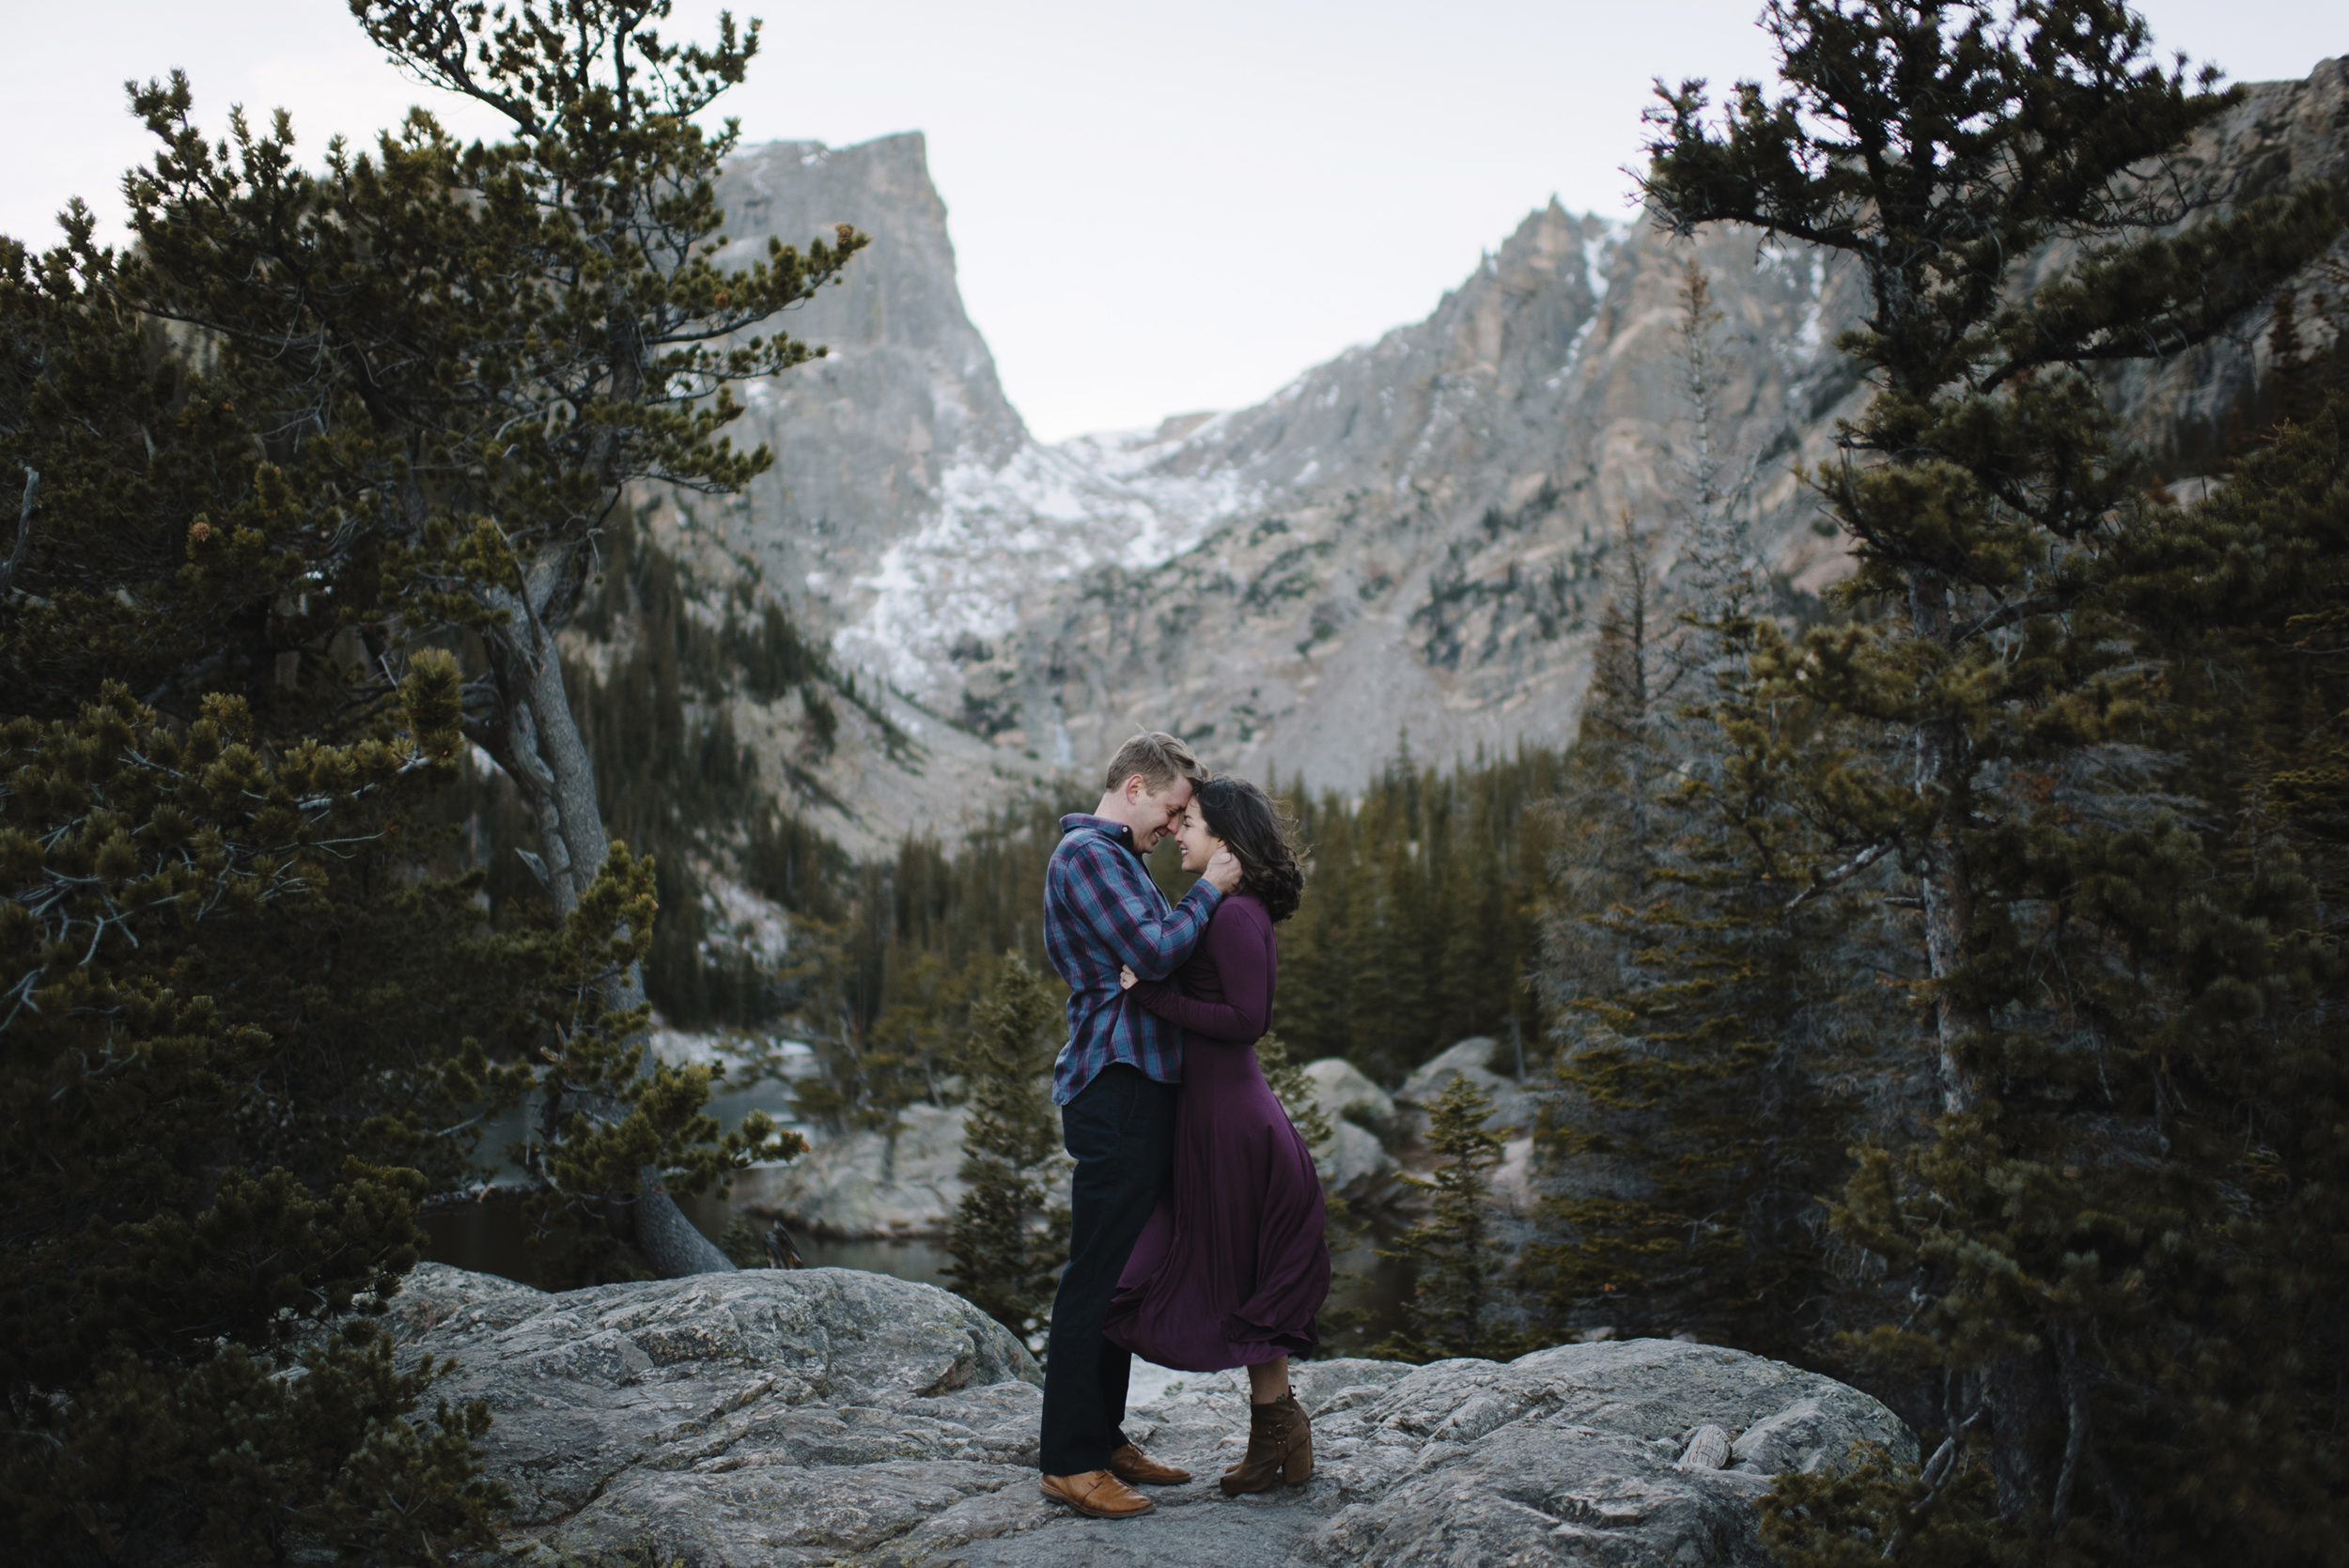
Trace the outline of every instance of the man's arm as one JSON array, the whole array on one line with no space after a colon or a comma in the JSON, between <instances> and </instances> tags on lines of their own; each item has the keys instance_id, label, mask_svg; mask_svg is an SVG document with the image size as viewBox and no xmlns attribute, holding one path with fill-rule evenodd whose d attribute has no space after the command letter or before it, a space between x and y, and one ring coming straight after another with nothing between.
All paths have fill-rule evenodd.
<instances>
[{"instance_id":1,"label":"man's arm","mask_svg":"<svg viewBox=\"0 0 2349 1568\"><path fill-rule=\"evenodd\" d=\"M1203 877L1171 912L1164 911L1162 902L1139 862L1115 846L1098 841L1076 847L1068 858L1067 897L1071 911L1125 964L1145 979L1159 980L1172 973L1191 953L1222 894L1211 880Z\"/></svg>"},{"instance_id":2,"label":"man's arm","mask_svg":"<svg viewBox=\"0 0 2349 1568\"><path fill-rule=\"evenodd\" d=\"M1268 1028L1272 973L1266 960L1262 928L1243 919L1246 907L1239 907L1210 925L1205 939L1226 999L1214 1003L1183 995L1173 982L1137 981L1130 993L1145 1009L1181 1028L1187 1034L1246 1044L1260 1038Z\"/></svg>"}]
</instances>

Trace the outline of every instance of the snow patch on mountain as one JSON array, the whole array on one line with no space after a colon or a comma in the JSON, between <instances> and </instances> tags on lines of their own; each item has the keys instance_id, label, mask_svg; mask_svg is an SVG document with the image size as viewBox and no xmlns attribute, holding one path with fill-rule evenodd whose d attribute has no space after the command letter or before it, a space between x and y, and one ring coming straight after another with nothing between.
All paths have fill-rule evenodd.
<instances>
[{"instance_id":1,"label":"snow patch on mountain","mask_svg":"<svg viewBox=\"0 0 2349 1568\"><path fill-rule=\"evenodd\" d=\"M1023 442L1000 467L964 455L942 470L936 509L914 532L885 549L874 572L855 582L870 597L867 610L836 632L833 648L847 665L875 670L899 690L920 699L939 695L950 680L957 650L984 647L1014 629L1023 602L1034 591L1106 565L1143 572L1194 546L1219 520L1249 508L1256 500L1254 489L1228 469L1191 476L1164 473L1159 464L1221 416L1189 416L1149 431L1086 435L1057 445Z\"/></svg>"}]
</instances>

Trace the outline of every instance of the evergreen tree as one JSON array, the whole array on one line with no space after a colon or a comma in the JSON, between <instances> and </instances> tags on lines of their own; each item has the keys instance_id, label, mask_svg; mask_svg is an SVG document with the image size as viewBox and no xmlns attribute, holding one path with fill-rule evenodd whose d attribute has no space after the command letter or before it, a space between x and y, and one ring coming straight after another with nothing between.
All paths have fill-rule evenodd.
<instances>
[{"instance_id":1,"label":"evergreen tree","mask_svg":"<svg viewBox=\"0 0 2349 1568\"><path fill-rule=\"evenodd\" d=\"M1643 567L1644 547L1627 537L1602 619L1593 677L1558 806L1557 897L1547 921L1541 983L1558 1023L1555 1087L1535 1132L1546 1191L1526 1271L1557 1332L1605 1326L1628 1336L1682 1333L1816 1363L1836 1316L1838 1280L1817 1195L1840 1184L1863 1120L1845 1083L1873 1077L1906 1112L1896 1074L1867 1059L1875 1023L1847 976L1886 970L1886 955L1854 940L1865 906L1848 887L1789 908L1817 855L1815 842L1776 787L1783 759L1828 739L1808 704L1756 700L1745 658L1772 595L1746 546L1745 489L1711 442L1719 358L1708 279L1692 263L1684 274L1679 338L1688 446L1682 475L1679 556L1689 567L1670 599Z\"/></svg>"},{"instance_id":2,"label":"evergreen tree","mask_svg":"<svg viewBox=\"0 0 2349 1568\"><path fill-rule=\"evenodd\" d=\"M353 692L346 661L365 663L370 625L345 617L398 612L408 589L366 550L339 555L332 506L299 454L273 454L254 408L216 375L199 372L109 284L106 263L88 250L86 214L66 244L39 257L0 241L0 456L34 474L12 553L0 657L11 675L4 715L61 719L101 698L117 672L135 677L174 724L191 723L226 692L236 692L243 742L264 757L290 757L320 743L312 726L347 744L381 745L405 714ZM785 1152L759 1126L740 1150L721 1141L684 1155L717 1132L701 1111L710 1074L650 1075L620 1095L583 1093L582 1083L619 1084L619 1063L652 1066L625 1031L579 1028L530 1009L512 1014L493 984L468 990L450 967L447 1037L388 1067L399 1086L429 1079L439 1055L470 1033L482 1039L501 1069L537 1072L541 1108L566 1108L541 1124L524 1157L550 1188L546 1219L612 1260L614 1235L639 1237L645 1203L627 1201L647 1172L586 1188L578 1178L614 1174L600 1151L630 1147L656 1156L648 1179L699 1186L758 1155ZM402 872L353 903L374 925L335 939L367 942L394 965L434 950L419 930L474 938L473 891L445 831L447 795L431 790L402 809ZM328 980L340 948L288 946L278 1022L314 1031L369 1026L366 993ZM506 987L525 1003L583 955L562 956L563 922L508 931ZM594 887L603 930L626 915L650 926L649 866L624 855ZM416 1152L431 1194L444 1197L476 1173L428 1141ZM305 1099L284 1115L326 1148L349 1147L349 1131L314 1119ZM328 1079L303 1085L322 1110L346 1098ZM419 1110L421 1125L472 1125L468 1110ZM633 955L616 969L588 968L624 997ZM419 646L409 660L438 660L443 654Z\"/></svg>"},{"instance_id":3,"label":"evergreen tree","mask_svg":"<svg viewBox=\"0 0 2349 1568\"><path fill-rule=\"evenodd\" d=\"M714 47L671 44L657 35L668 0L571 0L506 8L354 0L352 13L395 63L503 116L512 140L461 146L420 109L367 153L330 145L322 174L298 166L286 116L259 134L238 113L218 144L197 130L184 77L132 94L162 149L126 183L138 250L117 258L76 240L82 268L126 307L196 328L211 347L222 392L272 439L270 458L288 474L307 555L292 654L316 664L346 722L382 703L408 647L460 629L477 638L489 668L467 687L466 736L494 757L534 820L556 918L576 908L610 850L591 755L574 717L556 636L577 613L603 523L631 481L735 489L771 462L766 451L736 452L720 432L740 411L727 385L792 367L813 351L786 334L743 335L832 278L863 240L850 229L732 272L713 266L721 221L711 184L738 130L707 134L694 119L742 76L759 40L723 18ZM728 1266L681 1216L650 1168L632 1183L637 1242L663 1273ZM633 966L615 981L616 1012L643 998Z\"/></svg>"},{"instance_id":4,"label":"evergreen tree","mask_svg":"<svg viewBox=\"0 0 2349 1568\"><path fill-rule=\"evenodd\" d=\"M1667 674L1666 609L1643 557L1644 542L1626 531L1623 570L1617 571L1600 618L1590 682L1584 696L1574 746L1566 753L1559 796L1546 806L1556 820L1552 864L1553 900L1543 915L1541 982L1554 1006L1616 992L1626 980L1631 953L1608 916L1643 902L1657 870L1658 798L1666 788L1674 758L1668 722L1669 694L1654 691Z\"/></svg>"},{"instance_id":5,"label":"evergreen tree","mask_svg":"<svg viewBox=\"0 0 2349 1568\"><path fill-rule=\"evenodd\" d=\"M1059 840L1058 816L1079 803L1043 795L1004 807L994 819L962 834L953 854L934 839L909 835L891 857L860 866L833 917L801 924L802 962L787 979L786 1012L817 1056L817 1073L797 1079L795 1102L801 1114L832 1127L894 1127L899 1110L915 1103L946 1104L970 1027L971 1009L1003 954L1017 953L1033 967L1044 965L1041 917L1044 868ZM1044 970L1037 982L1057 993L1058 980Z\"/></svg>"},{"instance_id":6,"label":"evergreen tree","mask_svg":"<svg viewBox=\"0 0 2349 1568\"><path fill-rule=\"evenodd\" d=\"M1465 1077L1454 1077L1430 1112L1430 1144L1439 1160L1432 1176L1407 1176L1412 1186L1430 1194L1430 1213L1383 1255L1408 1262L1414 1273L1414 1293L1403 1303L1404 1328L1378 1345L1378 1356L1422 1363L1455 1356L1508 1359L1528 1347L1509 1285L1508 1261L1496 1245L1490 1192L1490 1172L1502 1157L1502 1142L1483 1126L1493 1110L1489 1098Z\"/></svg>"},{"instance_id":7,"label":"evergreen tree","mask_svg":"<svg viewBox=\"0 0 2349 1568\"><path fill-rule=\"evenodd\" d=\"M637 1068L641 1014L606 1003L642 952L654 909L649 866L615 851L563 922L490 926L443 811L464 754L461 670L445 651L412 643L386 681L368 642L402 617L444 536L381 550L338 513L334 486L227 365L133 310L77 210L64 246L39 257L0 240L0 467L26 476L0 586L0 1092L12 1133L1 1157L1 1381L10 1418L0 1442L0 1501L16 1555L32 1561L259 1560L329 1552L354 1561L433 1561L488 1542L496 1497L472 1450L487 1418L432 1401L433 1369L403 1369L367 1321L417 1256L417 1207L479 1178L482 1126L537 1092L546 1111L522 1153L548 1184L573 1195L632 1190L644 1170L693 1189L778 1149L756 1124L729 1141L703 1115L708 1071Z\"/></svg>"},{"instance_id":8,"label":"evergreen tree","mask_svg":"<svg viewBox=\"0 0 2349 1568\"><path fill-rule=\"evenodd\" d=\"M276 1560L297 1546L374 1562L441 1562L449 1547L487 1546L501 1491L482 1479L474 1448L487 1415L431 1403L432 1368L397 1366L389 1340L367 1321L418 1254L417 1203L432 1183L462 1172L473 1146L469 1110L514 1103L529 1075L492 1066L473 1030L545 1018L594 1030L594 1013L510 944L481 939L456 916L467 890L398 879L402 815L445 776L459 709L455 663L418 660L401 728L347 749L310 745L272 760L255 747L244 704L217 696L185 728L165 724L116 686L70 720L8 719L0 750L0 1095L11 1133L0 1157L0 1380L9 1418L0 1440L0 1508L16 1561ZM568 934L581 953L610 939L581 920Z\"/></svg>"},{"instance_id":9,"label":"evergreen tree","mask_svg":"<svg viewBox=\"0 0 2349 1568\"><path fill-rule=\"evenodd\" d=\"M1801 1560L2090 1561L2316 1560L2340 1549L2326 1527L2334 1463L2326 1415L2292 1398L2315 1341L2286 1306L2297 1275L2242 1218L2244 1145L2240 1066L2276 1058L2318 965L2307 879L2285 853L2232 854L2200 815L2176 748L2194 728L2145 623L2147 561L2177 551L2180 519L2114 443L2090 366L2188 347L2227 327L2338 230L2328 199L2313 190L2198 215L2161 161L2231 99L2149 62L2145 26L2122 5L2030 3L2006 12L1930 4L1782 2L1767 10L1785 93L1740 84L1718 131L1693 84L1657 111L1648 199L1675 226L1733 220L1844 253L1867 278L1873 309L1841 342L1878 388L1821 491L1855 548L1846 622L1794 642L1760 625L1750 660L1761 699L1805 703L1871 741L1784 753L1777 788L1827 842L1808 881L1816 897L1896 866L1915 902L1914 939L1941 1115L1914 1155L1869 1154L1836 1213L1839 1230L1886 1261L1906 1300L1872 1343L1937 1379L1946 1395L1922 1471L1784 1479L1773 1501L1776 1540ZM2076 248L2033 272L2025 261L2059 241ZM1773 756L1764 735L1740 742L1758 768Z\"/></svg>"},{"instance_id":10,"label":"evergreen tree","mask_svg":"<svg viewBox=\"0 0 2349 1568\"><path fill-rule=\"evenodd\" d=\"M1039 1355L1045 1343L1057 1273L1066 1258L1069 1213L1049 1201L1051 1171L1060 1157L1060 1126L1047 1089L1054 1049L1052 1032L1061 1012L1051 993L1026 961L1014 953L1000 959L985 998L974 1007L964 1066L970 1103L961 1175L969 1188L958 1205L948 1240L951 1288L1003 1324Z\"/></svg>"},{"instance_id":11,"label":"evergreen tree","mask_svg":"<svg viewBox=\"0 0 2349 1568\"><path fill-rule=\"evenodd\" d=\"M644 970L646 995L672 1027L751 1029L772 1023L786 1008L790 995L749 955L731 942L708 890L711 875L731 871L795 916L836 920L848 860L788 810L769 802L755 758L736 735L735 703L786 701L830 714L832 688L828 662L778 607L758 602L754 572L745 572L723 595L654 542L637 519L623 516L603 539L603 569L578 627L605 644L598 659L570 659L565 679L611 832L654 863L661 915ZM520 814L497 813L501 829L490 849L508 860L538 841ZM546 891L534 879L508 877L492 893L537 898ZM807 795L803 779L778 780Z\"/></svg>"},{"instance_id":12,"label":"evergreen tree","mask_svg":"<svg viewBox=\"0 0 2349 1568\"><path fill-rule=\"evenodd\" d=\"M1441 1048L1476 1032L1539 1044L1544 1036L1539 1001L1525 981L1539 942L1537 910L1548 878L1550 817L1529 807L1555 791L1561 761L1557 752L1526 746L1508 756L1467 758L1449 770L1413 763L1406 751L1372 780L1357 801L1330 791L1314 800L1299 784L1287 798L1314 867L1314 894L1283 928L1282 982L1273 1025L1301 1059L1344 1056L1376 1079L1393 1084Z\"/></svg>"}]
</instances>

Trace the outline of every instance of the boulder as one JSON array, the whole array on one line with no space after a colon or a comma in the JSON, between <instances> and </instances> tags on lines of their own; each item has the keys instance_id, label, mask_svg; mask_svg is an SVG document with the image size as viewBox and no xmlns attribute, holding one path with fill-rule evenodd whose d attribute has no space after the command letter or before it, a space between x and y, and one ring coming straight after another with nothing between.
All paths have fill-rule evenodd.
<instances>
[{"instance_id":1,"label":"boulder","mask_svg":"<svg viewBox=\"0 0 2349 1568\"><path fill-rule=\"evenodd\" d=\"M1350 1200L1364 1200L1388 1188L1399 1165L1373 1132L1354 1122L1332 1119L1334 1136L1329 1143L1314 1151L1315 1167L1325 1188L1334 1195Z\"/></svg>"},{"instance_id":2,"label":"boulder","mask_svg":"<svg viewBox=\"0 0 2349 1568\"><path fill-rule=\"evenodd\" d=\"M1282 1568L1299 1563L1583 1562L1761 1568L1754 1502L1777 1472L1838 1467L1867 1443L1913 1459L1915 1443L1883 1405L1832 1380L1736 1351L1677 1342L1641 1341L1553 1347L1503 1364L1464 1358L1420 1367L1353 1358L1299 1364L1292 1379L1315 1423L1320 1469L1309 1485L1226 1500L1212 1483L1245 1446L1245 1383L1237 1372L1179 1378L1128 1415L1128 1435L1199 1479L1153 1492L1157 1514L1117 1526L1080 1519L1048 1506L1034 1491L1038 1374L1013 1336L959 1299L931 1287L846 1270L755 1271L551 1294L429 1264L412 1274L389 1319L409 1355L429 1353L454 1366L447 1393L490 1404L489 1468L515 1491L514 1536L576 1555L732 1568L837 1564L994 1568L1100 1561Z\"/></svg>"},{"instance_id":3,"label":"boulder","mask_svg":"<svg viewBox=\"0 0 2349 1568\"><path fill-rule=\"evenodd\" d=\"M776 1215L813 1234L844 1239L943 1237L967 1188L960 1177L967 1109L914 1105L898 1112L899 1128L894 1134L861 1129L842 1134L811 1134L811 1149L786 1164L758 1167L737 1180L730 1195L736 1205ZM1052 1172L1055 1203L1067 1203L1068 1170L1061 1159Z\"/></svg>"},{"instance_id":4,"label":"boulder","mask_svg":"<svg viewBox=\"0 0 2349 1568\"><path fill-rule=\"evenodd\" d=\"M1302 1070L1317 1104L1333 1123L1343 1121L1355 1123L1384 1138L1393 1133L1396 1112L1394 1100L1353 1064L1340 1058L1325 1058L1307 1064Z\"/></svg>"},{"instance_id":5,"label":"boulder","mask_svg":"<svg viewBox=\"0 0 2349 1568\"><path fill-rule=\"evenodd\" d=\"M959 1176L966 1110L916 1105L898 1112L899 1129L893 1134L866 1129L811 1137L811 1149L786 1164L760 1168L737 1180L731 1196L737 1204L774 1213L812 1234L847 1238L941 1235L966 1188Z\"/></svg>"},{"instance_id":6,"label":"boulder","mask_svg":"<svg viewBox=\"0 0 2349 1568\"><path fill-rule=\"evenodd\" d=\"M707 1564L816 1564L899 1539L963 1504L1023 1483L1022 1504L1032 1499L1041 1374L1019 1342L974 1307L937 1288L845 1269L756 1270L548 1294L491 1277L428 1264L416 1268L392 1304L391 1325L404 1344L454 1365L445 1398L486 1401L494 1418L487 1447L490 1472L514 1492L512 1523L582 1556L658 1543L657 1560Z\"/></svg>"},{"instance_id":7,"label":"boulder","mask_svg":"<svg viewBox=\"0 0 2349 1568\"><path fill-rule=\"evenodd\" d=\"M1460 1041L1411 1072L1393 1097L1406 1110L1410 1130L1423 1139L1429 1128L1428 1111L1455 1078L1467 1078L1491 1099L1494 1109L1484 1124L1487 1130L1498 1132L1526 1132L1532 1128L1538 1107L1536 1100L1515 1080L1490 1069L1498 1043L1490 1036L1474 1036Z\"/></svg>"},{"instance_id":8,"label":"boulder","mask_svg":"<svg viewBox=\"0 0 2349 1568\"><path fill-rule=\"evenodd\" d=\"M1532 1220L1535 1216L1542 1197L1534 1186L1535 1156L1534 1140L1530 1136L1506 1140L1502 1144L1501 1160L1490 1172L1488 1193L1502 1214L1517 1220Z\"/></svg>"},{"instance_id":9,"label":"boulder","mask_svg":"<svg viewBox=\"0 0 2349 1568\"><path fill-rule=\"evenodd\" d=\"M1174 1540L1134 1561L1210 1560L1224 1568L1299 1564L1598 1563L1681 1568L1762 1568L1771 1560L1757 1538L1757 1501L1778 1472L1841 1468L1870 1444L1913 1460L1916 1442L1887 1408L1859 1390L1771 1360L1715 1346L1650 1340L1555 1346L1503 1364L1462 1358L1418 1368L1368 1360L1313 1361L1296 1368L1299 1397L1313 1416L1319 1474L1308 1487L1227 1504L1202 1498L1188 1511L1212 1514L1251 1509L1252 1534L1233 1551L1205 1537L1196 1555ZM1244 1395L1237 1374L1181 1383L1127 1424L1150 1452L1211 1477L1244 1450ZM1041 1543L976 1543L962 1553L972 1568L1048 1563ZM1132 1527L1175 1537L1183 1527L1159 1493L1161 1514Z\"/></svg>"}]
</instances>

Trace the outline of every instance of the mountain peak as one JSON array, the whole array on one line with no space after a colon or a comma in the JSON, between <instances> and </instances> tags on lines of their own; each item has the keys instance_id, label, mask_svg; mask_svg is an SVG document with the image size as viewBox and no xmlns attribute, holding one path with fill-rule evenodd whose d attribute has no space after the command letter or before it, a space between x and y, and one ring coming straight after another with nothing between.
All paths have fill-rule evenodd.
<instances>
[{"instance_id":1,"label":"mountain peak","mask_svg":"<svg viewBox=\"0 0 2349 1568\"><path fill-rule=\"evenodd\" d=\"M1831 342L1865 306L1858 275L1824 253L1725 227L1681 239L1645 222L1569 212L1555 195L1528 214L1425 318L1311 368L1255 408L1170 416L1152 430L1037 443L1003 397L989 352L961 309L944 217L918 132L842 147L786 141L745 152L720 189L741 248L856 222L876 242L791 328L836 353L754 392L751 436L773 443L779 461L723 523L848 663L879 673L928 713L933 738L1032 772L1091 760L1139 721L1185 733L1214 764L1347 787L1369 776L1407 722L1416 750L1438 753L1572 735L1610 560L1631 523L1668 575L1689 428L1677 391L1680 296L1688 264L1704 269L1723 321L1715 448L1756 474L1757 543L1782 575L1814 587L1843 569L1840 542L1814 533L1791 468L1832 453L1836 419L1857 412L1868 392ZM2263 85L2212 126L2183 163L2214 181L2340 177L2349 159L2341 127L2349 74L2330 61L2306 82ZM2250 369L2256 330L2183 361L2122 372L2114 396L2149 438L2225 407Z\"/></svg>"}]
</instances>

